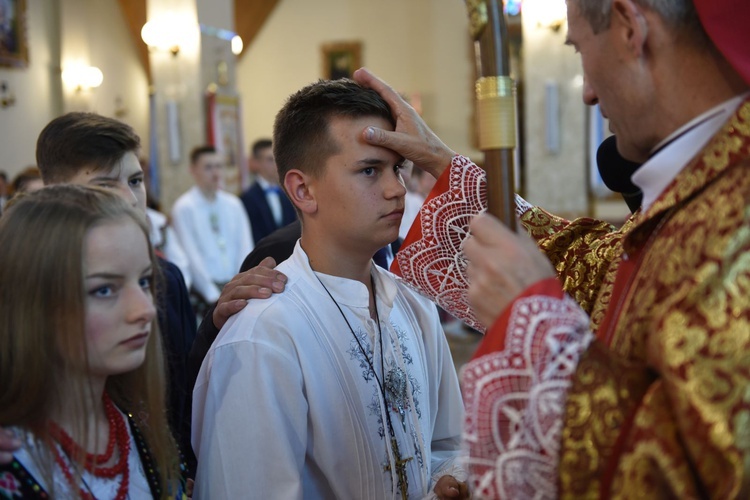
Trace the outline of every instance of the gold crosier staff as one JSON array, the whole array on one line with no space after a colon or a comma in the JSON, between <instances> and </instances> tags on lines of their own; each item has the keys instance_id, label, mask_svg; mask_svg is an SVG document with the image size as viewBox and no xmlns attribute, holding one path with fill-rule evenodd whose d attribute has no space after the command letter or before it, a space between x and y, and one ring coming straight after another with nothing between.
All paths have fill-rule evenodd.
<instances>
[{"instance_id":1,"label":"gold crosier staff","mask_svg":"<svg viewBox=\"0 0 750 500\"><path fill-rule=\"evenodd\" d=\"M474 40L478 79L475 83L477 107L479 146L485 155L484 167L487 177L488 211L502 221L512 230L516 228L514 184L514 149L516 145L516 104L515 85L510 76L510 69L508 35L502 0L466 0L466 6L469 14L471 34Z\"/></svg>"}]
</instances>

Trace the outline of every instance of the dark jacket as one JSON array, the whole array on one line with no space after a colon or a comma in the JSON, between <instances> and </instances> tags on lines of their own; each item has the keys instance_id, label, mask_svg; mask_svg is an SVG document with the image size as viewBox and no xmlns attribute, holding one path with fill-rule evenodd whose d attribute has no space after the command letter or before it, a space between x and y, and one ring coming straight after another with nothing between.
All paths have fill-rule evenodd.
<instances>
[{"instance_id":1,"label":"dark jacket","mask_svg":"<svg viewBox=\"0 0 750 500\"><path fill-rule=\"evenodd\" d=\"M175 438L189 466L194 466L194 461L190 445L192 404L192 384L188 374L188 357L196 336L196 319L192 309L182 273L177 266L161 258L158 258L159 267L163 278L158 285L156 300L158 308L158 321L162 337L167 364L167 389L168 419Z\"/></svg>"},{"instance_id":2,"label":"dark jacket","mask_svg":"<svg viewBox=\"0 0 750 500\"><path fill-rule=\"evenodd\" d=\"M296 220L297 216L293 206L286 195L282 191L279 195L282 209L282 221L280 227L276 224L264 190L256 180L246 191L241 194L240 198L247 212L251 225L253 240L256 244L269 235L278 229L287 225Z\"/></svg>"}]
</instances>

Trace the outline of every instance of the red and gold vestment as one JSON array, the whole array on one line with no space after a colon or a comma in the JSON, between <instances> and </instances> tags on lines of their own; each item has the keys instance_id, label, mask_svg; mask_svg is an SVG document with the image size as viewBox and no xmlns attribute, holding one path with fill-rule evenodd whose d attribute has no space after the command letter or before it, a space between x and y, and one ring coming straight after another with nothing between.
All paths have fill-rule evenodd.
<instances>
[{"instance_id":1,"label":"red and gold vestment","mask_svg":"<svg viewBox=\"0 0 750 500\"><path fill-rule=\"evenodd\" d=\"M465 367L462 375L467 414L465 436L470 452L471 482L477 497L654 498L737 498L750 494L750 102L746 102L644 213L638 213L619 229L586 218L567 222L517 200L519 218L557 269L560 280L547 280L528 288L491 326L474 360ZM396 270L456 315L476 324L465 298L465 263L460 251L470 218L484 207L484 187L480 169L458 156L433 191L397 258Z\"/></svg>"}]
</instances>

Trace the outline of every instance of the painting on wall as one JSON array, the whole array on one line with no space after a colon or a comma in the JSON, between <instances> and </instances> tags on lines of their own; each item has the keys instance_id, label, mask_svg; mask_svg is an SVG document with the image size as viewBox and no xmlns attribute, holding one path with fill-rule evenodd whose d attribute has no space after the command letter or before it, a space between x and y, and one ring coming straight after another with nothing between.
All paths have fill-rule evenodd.
<instances>
[{"instance_id":1,"label":"painting on wall","mask_svg":"<svg viewBox=\"0 0 750 500\"><path fill-rule=\"evenodd\" d=\"M232 193L239 194L250 185L249 172L247 168L244 152L240 98L238 96L207 93L208 109L207 132L208 140L225 159L224 182L224 189Z\"/></svg>"},{"instance_id":2,"label":"painting on wall","mask_svg":"<svg viewBox=\"0 0 750 500\"><path fill-rule=\"evenodd\" d=\"M361 42L335 42L322 45L322 55L323 65L322 78L328 79L351 78L355 70L362 66L361 53L362 46Z\"/></svg>"},{"instance_id":3,"label":"painting on wall","mask_svg":"<svg viewBox=\"0 0 750 500\"><path fill-rule=\"evenodd\" d=\"M27 12L26 0L0 0L0 66L21 67L25 67L28 63L28 49L26 27L26 10Z\"/></svg>"}]
</instances>

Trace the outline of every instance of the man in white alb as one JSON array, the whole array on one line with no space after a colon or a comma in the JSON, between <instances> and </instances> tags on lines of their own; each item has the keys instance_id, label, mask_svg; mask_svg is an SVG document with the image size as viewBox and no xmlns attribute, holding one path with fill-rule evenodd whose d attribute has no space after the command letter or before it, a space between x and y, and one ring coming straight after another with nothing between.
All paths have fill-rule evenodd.
<instances>
[{"instance_id":1,"label":"man in white alb","mask_svg":"<svg viewBox=\"0 0 750 500\"><path fill-rule=\"evenodd\" d=\"M191 151L191 173L195 181L195 186L178 198L172 210L173 227L188 257L193 283L193 288L207 304L213 304L218 300L222 286L233 278L248 252L252 250L253 244L248 218L243 206L237 197L220 189L224 162L213 146L200 146Z\"/></svg>"},{"instance_id":2,"label":"man in white alb","mask_svg":"<svg viewBox=\"0 0 750 500\"><path fill-rule=\"evenodd\" d=\"M304 499L468 498L464 472L458 464L463 410L455 369L434 305L372 262L373 253L396 238L403 211L405 189L399 172L402 159L390 150L368 145L360 138L366 126L394 128L388 105L375 93L347 80L317 82L292 95L277 116L274 131L275 155L281 179L302 220L302 235L292 256L277 268L289 278L284 292L264 301L254 301L225 324L203 363L194 390L192 443L198 457L195 498L263 498Z\"/></svg>"}]
</instances>

